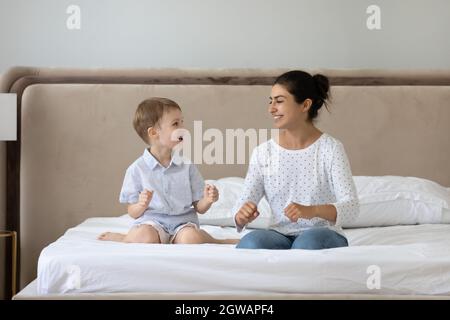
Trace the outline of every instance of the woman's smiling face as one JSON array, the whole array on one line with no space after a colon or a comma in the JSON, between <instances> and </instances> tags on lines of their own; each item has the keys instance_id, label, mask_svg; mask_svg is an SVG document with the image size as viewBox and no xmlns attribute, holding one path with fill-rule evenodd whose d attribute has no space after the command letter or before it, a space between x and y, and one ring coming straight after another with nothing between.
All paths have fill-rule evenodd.
<instances>
[{"instance_id":1,"label":"woman's smiling face","mask_svg":"<svg viewBox=\"0 0 450 320\"><path fill-rule=\"evenodd\" d=\"M274 126L279 129L288 129L298 127L300 123L308 121L308 110L312 102L310 99L306 99L303 103L297 103L293 95L289 93L287 89L283 86L275 83L271 90L271 94L269 98L269 107L268 111L273 118Z\"/></svg>"}]
</instances>

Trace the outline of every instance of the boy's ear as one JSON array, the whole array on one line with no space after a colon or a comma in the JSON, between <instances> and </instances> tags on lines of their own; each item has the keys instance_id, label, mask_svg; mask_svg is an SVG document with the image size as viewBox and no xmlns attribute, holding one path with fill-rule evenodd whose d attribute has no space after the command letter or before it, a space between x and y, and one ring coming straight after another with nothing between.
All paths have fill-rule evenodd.
<instances>
[{"instance_id":1,"label":"boy's ear","mask_svg":"<svg viewBox=\"0 0 450 320\"><path fill-rule=\"evenodd\" d=\"M153 127L149 127L147 130L147 134L149 138L153 138L157 136L157 134L158 134L156 129L152 126Z\"/></svg>"}]
</instances>

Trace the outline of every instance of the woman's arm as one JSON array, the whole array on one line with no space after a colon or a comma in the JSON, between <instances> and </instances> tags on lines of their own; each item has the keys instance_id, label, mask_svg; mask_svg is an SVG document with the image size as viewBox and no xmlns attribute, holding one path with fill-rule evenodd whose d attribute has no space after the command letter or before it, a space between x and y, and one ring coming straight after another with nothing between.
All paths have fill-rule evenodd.
<instances>
[{"instance_id":1,"label":"woman's arm","mask_svg":"<svg viewBox=\"0 0 450 320\"><path fill-rule=\"evenodd\" d=\"M334 191L336 202L327 204L306 206L296 203L289 204L285 209L285 214L291 221L295 222L299 219L311 219L317 217L327 220L337 226L349 223L355 219L359 213L359 203L348 159L343 146L340 142L336 147L333 153L330 176L331 189Z\"/></svg>"},{"instance_id":2,"label":"woman's arm","mask_svg":"<svg viewBox=\"0 0 450 320\"><path fill-rule=\"evenodd\" d=\"M261 171L261 166L259 163L258 158L259 146L253 152L250 161L248 170L245 179L243 191L240 198L235 205L233 209L235 225L239 233L245 228L248 223L242 225L238 224L236 220L236 216L241 210L243 206L249 206L249 201L255 205L254 212L257 212L257 205L263 196L264 194L264 179L263 174ZM256 215L254 218L258 217Z\"/></svg>"},{"instance_id":3,"label":"woman's arm","mask_svg":"<svg viewBox=\"0 0 450 320\"><path fill-rule=\"evenodd\" d=\"M359 214L359 201L351 170L349 161L342 143L338 143L334 149L330 176L331 178L331 191L333 189L336 200L335 202L330 204L334 206L336 210L335 226L341 226L350 223L356 219Z\"/></svg>"},{"instance_id":4,"label":"woman's arm","mask_svg":"<svg viewBox=\"0 0 450 320\"><path fill-rule=\"evenodd\" d=\"M326 205L318 205L312 206L312 209L314 213L314 216L317 217L330 221L330 222L334 223L336 222L337 214L336 206L329 204Z\"/></svg>"},{"instance_id":5,"label":"woman's arm","mask_svg":"<svg viewBox=\"0 0 450 320\"><path fill-rule=\"evenodd\" d=\"M296 203L292 203L287 207L285 209L285 214L291 221L295 222L299 219L311 219L317 217L327 220L333 223L337 222L336 221L337 215L337 211L335 206L331 204L306 206Z\"/></svg>"}]
</instances>

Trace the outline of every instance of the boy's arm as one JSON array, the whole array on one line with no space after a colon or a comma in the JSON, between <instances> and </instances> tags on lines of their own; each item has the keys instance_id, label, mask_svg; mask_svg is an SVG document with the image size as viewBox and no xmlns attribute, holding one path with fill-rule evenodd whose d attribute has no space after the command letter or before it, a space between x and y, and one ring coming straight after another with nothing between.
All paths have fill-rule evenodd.
<instances>
[{"instance_id":1,"label":"boy's arm","mask_svg":"<svg viewBox=\"0 0 450 320\"><path fill-rule=\"evenodd\" d=\"M193 203L194 208L198 213L203 214L208 211L212 204L213 203L217 201L219 196L217 188L215 186L207 185L206 185L204 189L204 194L203 198Z\"/></svg>"},{"instance_id":2,"label":"boy's arm","mask_svg":"<svg viewBox=\"0 0 450 320\"><path fill-rule=\"evenodd\" d=\"M128 213L132 218L136 219L140 217L146 210L153 196L153 191L150 191L146 189L144 191L139 194L139 200L137 203L131 204L128 205Z\"/></svg>"},{"instance_id":3,"label":"boy's arm","mask_svg":"<svg viewBox=\"0 0 450 320\"><path fill-rule=\"evenodd\" d=\"M130 216L135 219L139 218L145 211L147 209L138 203L134 203L136 204L129 204L127 208L128 208L127 211Z\"/></svg>"},{"instance_id":4,"label":"boy's arm","mask_svg":"<svg viewBox=\"0 0 450 320\"><path fill-rule=\"evenodd\" d=\"M212 204L212 202L208 202L208 200L204 198L202 198L202 199L193 203L194 208L198 213L203 214L208 211Z\"/></svg>"}]
</instances>

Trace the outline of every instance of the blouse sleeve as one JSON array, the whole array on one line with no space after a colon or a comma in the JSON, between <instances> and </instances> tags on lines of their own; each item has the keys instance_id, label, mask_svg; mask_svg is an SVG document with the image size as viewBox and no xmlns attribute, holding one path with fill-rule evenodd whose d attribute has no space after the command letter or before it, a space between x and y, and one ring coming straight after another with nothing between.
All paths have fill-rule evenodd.
<instances>
[{"instance_id":1,"label":"blouse sleeve","mask_svg":"<svg viewBox=\"0 0 450 320\"><path fill-rule=\"evenodd\" d=\"M331 204L336 207L337 214L335 226L341 227L355 220L359 214L359 203L357 194L348 158L342 143L338 143L334 149L331 168L331 177L332 189L334 191L336 202Z\"/></svg>"},{"instance_id":2,"label":"blouse sleeve","mask_svg":"<svg viewBox=\"0 0 450 320\"><path fill-rule=\"evenodd\" d=\"M238 233L244 230L246 226L242 228L236 225L235 217L237 213L243 204L249 201L251 201L258 205L264 194L264 178L262 172L261 167L258 160L257 151L259 149L255 149L252 154L249 165L244 184L243 191L239 199L235 205L233 209L234 214L233 219L235 223Z\"/></svg>"}]
</instances>

